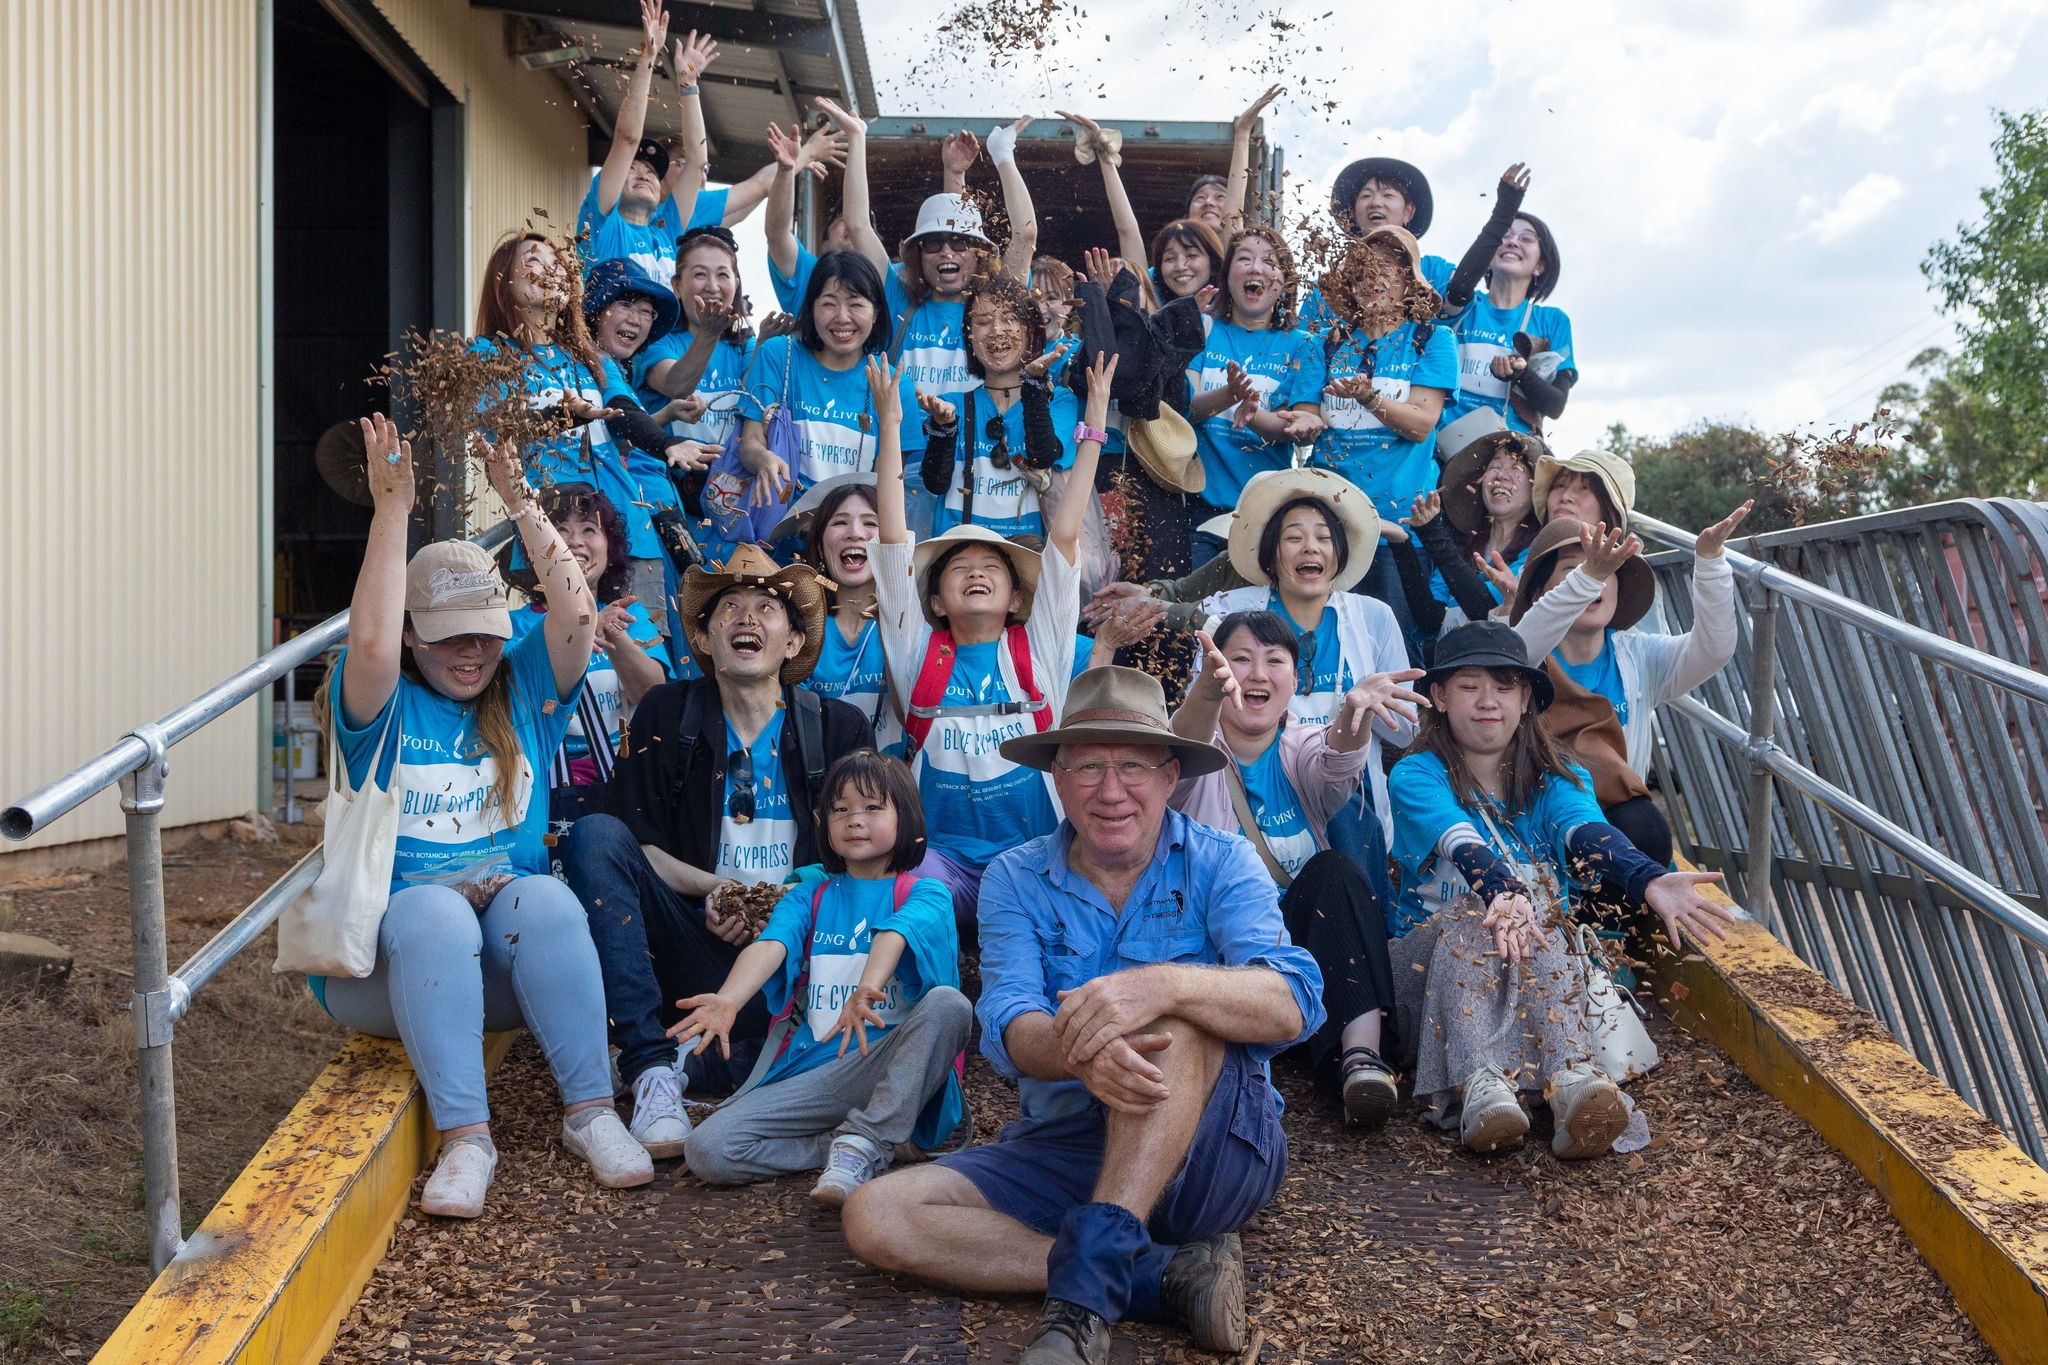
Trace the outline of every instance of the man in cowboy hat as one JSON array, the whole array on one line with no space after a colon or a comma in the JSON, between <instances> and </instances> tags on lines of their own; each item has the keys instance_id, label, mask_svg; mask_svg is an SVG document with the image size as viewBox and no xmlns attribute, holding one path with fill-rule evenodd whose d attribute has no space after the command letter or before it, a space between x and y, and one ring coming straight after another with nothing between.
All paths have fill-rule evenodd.
<instances>
[{"instance_id":1,"label":"man in cowboy hat","mask_svg":"<svg viewBox=\"0 0 2048 1365\"><path fill-rule=\"evenodd\" d=\"M1060 727L1006 742L1005 757L1052 774L1067 815L1055 832L998 857L982 885L982 1050L1000 1072L1018 1078L1025 1116L991 1143L871 1182L845 1208L845 1233L862 1260L968 1291L1047 1294L1045 1315L1021 1365L1107 1361L1111 1323L1126 1317L1179 1322L1205 1350L1242 1351L1245 1325L1243 1266L1235 1230L1268 1202L1285 1171L1285 1141L1266 1061L1320 1026L1322 981L1312 958L1287 938L1273 881L1245 839L1194 822L1167 806L1177 781L1217 770L1225 756L1170 730L1160 683L1139 671L1106 665L1076 679Z\"/></svg>"},{"instance_id":2,"label":"man in cowboy hat","mask_svg":"<svg viewBox=\"0 0 2048 1365\"><path fill-rule=\"evenodd\" d=\"M563 847L567 880L585 906L601 963L620 1075L635 1094L631 1131L655 1157L680 1156L690 1128L680 1100L686 1079L666 1027L678 1018L673 1001L717 990L752 933L738 917L720 912L719 897L727 888L786 880L794 869L817 861L816 786L833 760L874 743L869 723L856 708L798 687L817 661L826 628L824 592L808 567L780 568L755 545L742 545L719 572L688 571L677 613L710 677L653 687L640 701L608 792L609 811L577 822ZM690 1058L691 1075L716 1090L745 1075L769 1022L758 1002L739 1016L730 1063L706 1051Z\"/></svg>"}]
</instances>

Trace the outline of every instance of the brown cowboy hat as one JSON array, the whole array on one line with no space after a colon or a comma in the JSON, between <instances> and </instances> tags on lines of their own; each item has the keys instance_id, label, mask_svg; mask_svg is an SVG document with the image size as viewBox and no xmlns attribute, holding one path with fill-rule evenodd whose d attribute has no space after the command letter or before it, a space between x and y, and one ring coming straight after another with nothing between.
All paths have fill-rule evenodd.
<instances>
[{"instance_id":1,"label":"brown cowboy hat","mask_svg":"<svg viewBox=\"0 0 2048 1365\"><path fill-rule=\"evenodd\" d=\"M1227 759L1214 745L1188 739L1170 729L1163 687L1155 677L1136 669L1110 666L1089 669L1072 682L1060 726L1042 733L1029 733L1003 742L999 752L1006 760L1041 771L1048 771L1060 746L1070 744L1166 746L1181 763L1180 778L1196 777L1221 770Z\"/></svg>"},{"instance_id":2,"label":"brown cowboy hat","mask_svg":"<svg viewBox=\"0 0 2048 1365\"><path fill-rule=\"evenodd\" d=\"M1551 519L1533 540L1521 573L1509 616L1510 625L1518 623L1541 596L1561 554L1580 553L1583 524L1570 516ZM1655 599L1655 574L1639 554L1630 556L1617 570L1617 594L1615 610L1608 628L1619 630L1634 626L1649 610Z\"/></svg>"},{"instance_id":3,"label":"brown cowboy hat","mask_svg":"<svg viewBox=\"0 0 2048 1365\"><path fill-rule=\"evenodd\" d=\"M677 598L678 615L686 631L701 633L710 607L721 593L738 586L763 588L782 598L794 611L805 639L801 650L781 666L780 679L785 684L797 684L809 677L822 651L826 618L825 593L815 572L801 564L781 568L759 546L750 543L739 545L721 568L714 572L692 566L686 573Z\"/></svg>"},{"instance_id":4,"label":"brown cowboy hat","mask_svg":"<svg viewBox=\"0 0 2048 1365\"><path fill-rule=\"evenodd\" d=\"M1480 482L1496 451L1507 445L1518 446L1524 462L1530 466L1532 481L1536 463L1550 454L1547 444L1537 435L1509 430L1494 409L1479 409L1453 424L1454 428L1484 413L1492 416L1498 425L1463 442L1445 463L1439 484L1443 514L1455 529L1469 534L1487 525L1487 514Z\"/></svg>"},{"instance_id":5,"label":"brown cowboy hat","mask_svg":"<svg viewBox=\"0 0 2048 1365\"><path fill-rule=\"evenodd\" d=\"M921 610L934 629L944 629L947 623L933 612L930 601L935 589L928 580L932 565L949 550L963 543L984 545L1007 558L1016 579L1016 599L1011 615L1019 623L1029 618L1041 572L1041 556L1036 550L1006 538L985 526L964 522L937 536L918 542L913 552L913 574Z\"/></svg>"}]
</instances>

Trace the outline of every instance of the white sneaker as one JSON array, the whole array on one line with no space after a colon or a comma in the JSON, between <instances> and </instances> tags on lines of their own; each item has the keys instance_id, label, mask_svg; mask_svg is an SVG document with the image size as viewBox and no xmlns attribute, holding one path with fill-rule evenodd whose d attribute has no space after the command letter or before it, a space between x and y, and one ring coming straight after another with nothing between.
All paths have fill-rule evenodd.
<instances>
[{"instance_id":1,"label":"white sneaker","mask_svg":"<svg viewBox=\"0 0 2048 1365\"><path fill-rule=\"evenodd\" d=\"M850 1134L836 1137L831 1144L826 1166L809 1198L833 1207L841 1207L855 1190L887 1169L890 1163L890 1154L863 1137Z\"/></svg>"},{"instance_id":2,"label":"white sneaker","mask_svg":"<svg viewBox=\"0 0 2048 1365\"><path fill-rule=\"evenodd\" d=\"M1583 1061L1552 1075L1546 1092L1556 1122L1552 1144L1553 1154L1562 1159L1584 1159L1606 1154L1630 1123L1630 1109L1619 1088L1611 1080Z\"/></svg>"},{"instance_id":3,"label":"white sneaker","mask_svg":"<svg viewBox=\"0 0 2048 1365\"><path fill-rule=\"evenodd\" d=\"M1475 1070L1464 1085L1461 1124L1461 1143L1474 1152L1489 1153L1518 1145L1525 1137L1531 1123L1520 1104L1514 1086L1497 1066L1488 1063Z\"/></svg>"},{"instance_id":4,"label":"white sneaker","mask_svg":"<svg viewBox=\"0 0 2048 1365\"><path fill-rule=\"evenodd\" d=\"M655 1066L641 1073L633 1084L633 1107L630 1133L653 1159L665 1159L683 1156L691 1125L682 1101L684 1079L677 1071L665 1066Z\"/></svg>"},{"instance_id":5,"label":"white sneaker","mask_svg":"<svg viewBox=\"0 0 2048 1365\"><path fill-rule=\"evenodd\" d=\"M600 1184L609 1188L628 1188L652 1183L654 1173L649 1152L635 1140L612 1107L595 1107L564 1118L563 1143L568 1150L589 1162Z\"/></svg>"},{"instance_id":6,"label":"white sneaker","mask_svg":"<svg viewBox=\"0 0 2048 1365\"><path fill-rule=\"evenodd\" d=\"M459 1138L443 1144L435 1170L424 1186L420 1202L422 1212L442 1217L479 1218L484 1211L486 1194L497 1164L497 1153L487 1137L481 1139Z\"/></svg>"}]
</instances>

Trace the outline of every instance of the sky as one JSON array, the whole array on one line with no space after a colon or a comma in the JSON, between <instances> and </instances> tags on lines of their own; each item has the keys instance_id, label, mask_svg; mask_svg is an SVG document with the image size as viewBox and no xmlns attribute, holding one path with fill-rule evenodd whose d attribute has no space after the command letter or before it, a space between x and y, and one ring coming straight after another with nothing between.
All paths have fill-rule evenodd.
<instances>
[{"instance_id":1,"label":"sky","mask_svg":"<svg viewBox=\"0 0 2048 1365\"><path fill-rule=\"evenodd\" d=\"M1551 438L1563 450L1595 444L1613 421L1654 436L1706 419L1745 421L1772 432L1857 421L1922 348L1951 340L1919 268L1931 244L1979 217L1978 191L1992 179L1993 108L2022 109L2043 98L2037 74L2048 67L2048 0L1974 0L1937 4L1823 0L1672 4L1594 0L1437 0L1400 7L1374 1L1080 0L1085 20L1059 0L1008 0L1011 12L1055 2L1074 17L1044 54L997 69L963 55L932 62L935 5L860 0L860 14L882 113L948 118L985 136L997 118L1069 108L1101 118L1228 119L1274 80L1290 89L1267 114L1267 136L1285 151L1290 209L1324 202L1337 169L1358 155L1389 154L1415 162L1431 179L1437 215L1424 247L1455 260L1487 216L1494 183L1510 162L1527 161L1534 178L1526 204L1559 238L1559 287L1548 301L1571 315L1582 378Z\"/></svg>"}]
</instances>

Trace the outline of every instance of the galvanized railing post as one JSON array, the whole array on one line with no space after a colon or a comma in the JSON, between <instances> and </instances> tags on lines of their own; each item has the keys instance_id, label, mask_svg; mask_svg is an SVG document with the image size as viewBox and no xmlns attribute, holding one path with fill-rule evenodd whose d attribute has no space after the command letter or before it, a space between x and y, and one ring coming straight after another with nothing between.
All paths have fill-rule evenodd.
<instances>
[{"instance_id":1,"label":"galvanized railing post","mask_svg":"<svg viewBox=\"0 0 2048 1365\"><path fill-rule=\"evenodd\" d=\"M182 1247L175 1098L172 1051L173 1025L168 967L160 821L168 766L163 736L156 725L144 725L132 733L147 746L148 758L140 767L119 779L125 820L134 971L132 1009L137 1048L142 1121L145 1217L152 1273L160 1273Z\"/></svg>"},{"instance_id":2,"label":"galvanized railing post","mask_svg":"<svg viewBox=\"0 0 2048 1365\"><path fill-rule=\"evenodd\" d=\"M1749 734L1748 843L1744 882L1744 907L1752 918L1766 924L1771 892L1774 780L1763 759L1773 744L1776 710L1776 634L1780 605L1778 597L1758 577L1747 586L1745 594L1752 621Z\"/></svg>"}]
</instances>

